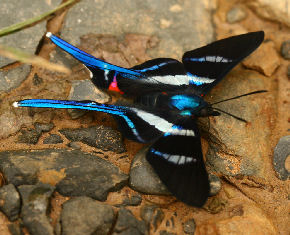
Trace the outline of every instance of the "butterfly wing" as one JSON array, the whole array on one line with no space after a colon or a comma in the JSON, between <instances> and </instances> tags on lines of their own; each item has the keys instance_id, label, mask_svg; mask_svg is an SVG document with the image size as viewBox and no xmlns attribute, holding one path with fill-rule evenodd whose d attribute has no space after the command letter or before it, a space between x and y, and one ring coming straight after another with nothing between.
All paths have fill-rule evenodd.
<instances>
[{"instance_id":1,"label":"butterfly wing","mask_svg":"<svg viewBox=\"0 0 290 235\"><path fill-rule=\"evenodd\" d=\"M213 87L236 65L243 59L254 51L262 42L264 38L264 34L263 30L258 32L253 32L236 36L231 37L214 42L206 46L190 51L186 52L183 56L182 60L186 71L188 75L192 77L193 81L191 85L193 86L197 93L201 94L205 94Z\"/></svg>"},{"instance_id":2,"label":"butterfly wing","mask_svg":"<svg viewBox=\"0 0 290 235\"><path fill-rule=\"evenodd\" d=\"M194 122L192 121L190 131L182 131L184 129L179 126L180 135L176 135L175 131L165 134L152 145L148 151L146 157L148 161L152 166L157 174L168 189L177 199L189 205L197 207L202 207L206 201L209 195L209 186L208 175L203 160L200 137Z\"/></svg>"},{"instance_id":3,"label":"butterfly wing","mask_svg":"<svg viewBox=\"0 0 290 235\"><path fill-rule=\"evenodd\" d=\"M182 63L176 60L168 58L160 58L147 61L145 63L129 68L125 68L114 65L101 60L83 51L60 38L48 32L47 35L53 43L70 54L85 65L91 72L91 78L94 84L99 88L112 90L127 94L128 95L140 95L149 91L151 92L170 89L176 85L187 83L180 81L180 77L187 77Z\"/></svg>"}]
</instances>

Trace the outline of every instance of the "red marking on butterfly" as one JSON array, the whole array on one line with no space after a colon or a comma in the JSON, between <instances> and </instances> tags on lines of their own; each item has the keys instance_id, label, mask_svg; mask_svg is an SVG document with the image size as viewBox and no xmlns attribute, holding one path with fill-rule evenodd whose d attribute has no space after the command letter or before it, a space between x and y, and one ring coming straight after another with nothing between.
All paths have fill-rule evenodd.
<instances>
[{"instance_id":1,"label":"red marking on butterfly","mask_svg":"<svg viewBox=\"0 0 290 235\"><path fill-rule=\"evenodd\" d=\"M108 89L112 91L115 91L121 93L119 94L123 94L125 93L121 91L118 86L116 78L116 74L113 79L113 82L111 82Z\"/></svg>"}]
</instances>

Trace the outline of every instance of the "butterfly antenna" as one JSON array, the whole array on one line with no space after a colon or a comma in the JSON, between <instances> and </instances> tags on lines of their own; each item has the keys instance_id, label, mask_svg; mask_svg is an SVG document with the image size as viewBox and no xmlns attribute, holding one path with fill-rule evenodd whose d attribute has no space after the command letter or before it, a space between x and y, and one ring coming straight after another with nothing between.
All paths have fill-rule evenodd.
<instances>
[{"instance_id":1,"label":"butterfly antenna","mask_svg":"<svg viewBox=\"0 0 290 235\"><path fill-rule=\"evenodd\" d=\"M244 94L234 97L219 101L212 104L211 105L219 104L220 103L231 100L237 99L242 97L251 95L261 93L267 92L267 90L256 90L258 91L254 91L249 93Z\"/></svg>"},{"instance_id":2,"label":"butterfly antenna","mask_svg":"<svg viewBox=\"0 0 290 235\"><path fill-rule=\"evenodd\" d=\"M229 113L218 108L212 108L220 112L228 115L238 120L243 122L248 123L245 119L239 117Z\"/></svg>"}]
</instances>

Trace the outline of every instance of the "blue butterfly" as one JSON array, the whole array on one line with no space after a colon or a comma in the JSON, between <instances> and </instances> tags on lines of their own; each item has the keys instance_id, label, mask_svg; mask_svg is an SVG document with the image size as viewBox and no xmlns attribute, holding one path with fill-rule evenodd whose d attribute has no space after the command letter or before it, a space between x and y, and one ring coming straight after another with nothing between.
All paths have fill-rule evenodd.
<instances>
[{"instance_id":1,"label":"blue butterfly","mask_svg":"<svg viewBox=\"0 0 290 235\"><path fill-rule=\"evenodd\" d=\"M218 116L221 112L228 113L213 107L202 98L237 64L256 49L263 42L265 32L259 31L231 37L214 42L206 46L187 52L183 55L182 62L169 58L156 58L131 68L123 68L103 61L75 47L51 33L47 33L47 37L55 44L83 63L90 70L92 82L99 88L116 91L133 98L134 104L112 105L102 104L91 101L79 101L36 99L23 100L14 103L14 107L64 108L82 109L108 113L115 117L119 125L120 131L129 139L143 143L152 143L146 155L148 161L171 193L179 200L189 205L197 207L203 206L209 195L209 183L208 176L203 159L200 136L196 123L198 117ZM256 91L245 95L259 93L265 91Z\"/></svg>"}]
</instances>

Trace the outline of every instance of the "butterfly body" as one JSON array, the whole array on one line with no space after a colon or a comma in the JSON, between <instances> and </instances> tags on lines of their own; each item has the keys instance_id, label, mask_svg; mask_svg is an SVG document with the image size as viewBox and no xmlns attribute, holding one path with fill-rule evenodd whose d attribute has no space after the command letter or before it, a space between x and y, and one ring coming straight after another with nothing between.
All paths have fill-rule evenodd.
<instances>
[{"instance_id":1,"label":"butterfly body","mask_svg":"<svg viewBox=\"0 0 290 235\"><path fill-rule=\"evenodd\" d=\"M143 143L152 143L145 155L148 161L167 188L175 197L191 206L202 207L209 195L209 183L208 176L203 159L200 136L196 123L198 117L219 116L220 113L213 110L212 106L202 98L238 63L252 52L263 42L264 32L253 32L220 40L203 47L184 53L182 62L169 58L159 58L147 61L131 68L123 68L103 61L75 47L54 35L47 33L51 41L80 61L90 70L92 82L99 88L116 91L134 99L132 104L121 103L113 105L101 104L91 101L74 101L39 99L24 100L14 103L14 107L71 108L83 109L107 113L114 116L118 123L120 131L129 139Z\"/></svg>"}]
</instances>

